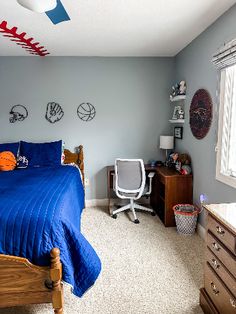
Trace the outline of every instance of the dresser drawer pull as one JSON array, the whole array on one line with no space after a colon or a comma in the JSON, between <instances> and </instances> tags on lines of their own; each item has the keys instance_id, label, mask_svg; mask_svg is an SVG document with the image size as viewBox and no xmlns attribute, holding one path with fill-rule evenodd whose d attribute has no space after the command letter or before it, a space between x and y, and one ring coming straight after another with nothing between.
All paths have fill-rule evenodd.
<instances>
[{"instance_id":1,"label":"dresser drawer pull","mask_svg":"<svg viewBox=\"0 0 236 314\"><path fill-rule=\"evenodd\" d=\"M230 298L230 303L233 308L236 308L236 301Z\"/></svg>"},{"instance_id":2,"label":"dresser drawer pull","mask_svg":"<svg viewBox=\"0 0 236 314\"><path fill-rule=\"evenodd\" d=\"M216 229L218 234L223 235L225 234L225 231L219 226L217 226Z\"/></svg>"},{"instance_id":3,"label":"dresser drawer pull","mask_svg":"<svg viewBox=\"0 0 236 314\"><path fill-rule=\"evenodd\" d=\"M213 282L211 282L211 286L212 290L215 295L219 294L219 291L216 286ZM232 305L232 304L231 303L231 305Z\"/></svg>"},{"instance_id":4,"label":"dresser drawer pull","mask_svg":"<svg viewBox=\"0 0 236 314\"><path fill-rule=\"evenodd\" d=\"M212 244L212 248L217 251L221 250L220 249L219 245L217 243L213 242Z\"/></svg>"},{"instance_id":5,"label":"dresser drawer pull","mask_svg":"<svg viewBox=\"0 0 236 314\"><path fill-rule=\"evenodd\" d=\"M218 269L220 266L215 259L212 259L211 262L211 264L214 269Z\"/></svg>"}]
</instances>

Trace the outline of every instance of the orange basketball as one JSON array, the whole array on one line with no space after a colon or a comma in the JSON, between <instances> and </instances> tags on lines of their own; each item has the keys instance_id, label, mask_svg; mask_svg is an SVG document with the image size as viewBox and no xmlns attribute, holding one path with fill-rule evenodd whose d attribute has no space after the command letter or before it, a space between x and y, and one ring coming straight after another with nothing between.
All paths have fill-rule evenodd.
<instances>
[{"instance_id":1,"label":"orange basketball","mask_svg":"<svg viewBox=\"0 0 236 314\"><path fill-rule=\"evenodd\" d=\"M15 169L16 165L16 159L13 153L9 151L5 151L0 153L0 171L9 171Z\"/></svg>"}]
</instances>

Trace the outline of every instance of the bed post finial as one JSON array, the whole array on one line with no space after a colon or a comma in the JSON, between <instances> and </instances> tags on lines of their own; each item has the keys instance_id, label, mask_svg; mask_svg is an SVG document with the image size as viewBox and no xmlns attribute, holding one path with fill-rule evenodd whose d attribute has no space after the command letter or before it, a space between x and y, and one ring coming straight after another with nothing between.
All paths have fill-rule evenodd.
<instances>
[{"instance_id":1,"label":"bed post finial","mask_svg":"<svg viewBox=\"0 0 236 314\"><path fill-rule=\"evenodd\" d=\"M80 145L79 148L78 156L80 168L82 175L83 183L84 185L84 158L83 145Z\"/></svg>"},{"instance_id":2,"label":"bed post finial","mask_svg":"<svg viewBox=\"0 0 236 314\"><path fill-rule=\"evenodd\" d=\"M52 281L52 287L53 285L52 292L52 300L54 311L55 314L63 314L63 289L61 281L62 277L62 265L60 261L60 250L57 248L53 248L50 253L51 259L50 273L50 277Z\"/></svg>"}]
</instances>

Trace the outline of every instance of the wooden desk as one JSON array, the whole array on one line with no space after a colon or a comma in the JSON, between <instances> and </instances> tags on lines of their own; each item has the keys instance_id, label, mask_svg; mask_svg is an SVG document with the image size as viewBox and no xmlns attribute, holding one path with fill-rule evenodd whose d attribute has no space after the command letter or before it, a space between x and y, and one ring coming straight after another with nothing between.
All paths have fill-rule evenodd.
<instances>
[{"instance_id":1,"label":"wooden desk","mask_svg":"<svg viewBox=\"0 0 236 314\"><path fill-rule=\"evenodd\" d=\"M152 167L149 165L145 165L145 169L147 173L151 172L155 172L152 185L152 192L150 196L150 203L152 207L156 212L166 227L175 226L175 221L173 209L172 209L174 205L181 203L187 203L192 204L192 193L193 188L192 181L192 175L180 175L176 170L165 167ZM110 201L111 197L111 189L113 189L113 184L114 166L107 166L107 185L108 207L109 214L112 214L111 211Z\"/></svg>"}]
</instances>

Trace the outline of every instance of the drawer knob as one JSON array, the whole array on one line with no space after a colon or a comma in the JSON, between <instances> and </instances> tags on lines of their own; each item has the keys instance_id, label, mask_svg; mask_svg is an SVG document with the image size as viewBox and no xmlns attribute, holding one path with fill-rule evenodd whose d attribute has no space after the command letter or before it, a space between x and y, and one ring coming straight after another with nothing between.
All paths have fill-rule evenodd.
<instances>
[{"instance_id":1,"label":"drawer knob","mask_svg":"<svg viewBox=\"0 0 236 314\"><path fill-rule=\"evenodd\" d=\"M217 243L213 242L212 244L212 248L217 251L221 250L220 249L219 245Z\"/></svg>"},{"instance_id":2,"label":"drawer knob","mask_svg":"<svg viewBox=\"0 0 236 314\"><path fill-rule=\"evenodd\" d=\"M219 226L217 226L216 229L218 234L223 235L225 234L225 231Z\"/></svg>"},{"instance_id":3,"label":"drawer knob","mask_svg":"<svg viewBox=\"0 0 236 314\"><path fill-rule=\"evenodd\" d=\"M219 291L216 286L213 282L211 282L211 286L212 290L215 295L219 294Z\"/></svg>"},{"instance_id":4,"label":"drawer knob","mask_svg":"<svg viewBox=\"0 0 236 314\"><path fill-rule=\"evenodd\" d=\"M233 308L236 308L236 301L230 298L230 303Z\"/></svg>"},{"instance_id":5,"label":"drawer knob","mask_svg":"<svg viewBox=\"0 0 236 314\"><path fill-rule=\"evenodd\" d=\"M211 262L211 264L214 269L218 269L220 266L215 259L212 259Z\"/></svg>"}]
</instances>

